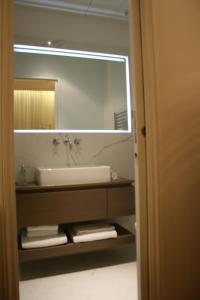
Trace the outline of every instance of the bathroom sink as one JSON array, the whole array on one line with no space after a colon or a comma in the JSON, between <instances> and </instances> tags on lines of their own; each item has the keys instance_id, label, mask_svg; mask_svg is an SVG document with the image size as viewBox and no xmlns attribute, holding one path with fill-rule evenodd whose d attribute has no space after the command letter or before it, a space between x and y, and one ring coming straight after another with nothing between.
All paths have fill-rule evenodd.
<instances>
[{"instance_id":1,"label":"bathroom sink","mask_svg":"<svg viewBox=\"0 0 200 300\"><path fill-rule=\"evenodd\" d=\"M110 181L111 177L111 167L109 166L82 166L76 167L78 166L74 167L62 167L54 168L40 167L36 168L36 180L38 184L42 186L51 185L71 185L75 184L94 183L98 183Z\"/></svg>"}]
</instances>

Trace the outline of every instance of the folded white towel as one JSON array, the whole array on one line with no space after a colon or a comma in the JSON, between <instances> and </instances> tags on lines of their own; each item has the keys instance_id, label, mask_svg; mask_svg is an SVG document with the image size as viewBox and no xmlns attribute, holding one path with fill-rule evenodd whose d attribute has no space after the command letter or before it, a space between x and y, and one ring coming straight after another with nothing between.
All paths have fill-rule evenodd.
<instances>
[{"instance_id":1,"label":"folded white towel","mask_svg":"<svg viewBox=\"0 0 200 300\"><path fill-rule=\"evenodd\" d=\"M57 225L44 225L42 226L31 226L27 227L27 232L40 231L48 231L46 230L51 231L58 231L59 226Z\"/></svg>"},{"instance_id":2,"label":"folded white towel","mask_svg":"<svg viewBox=\"0 0 200 300\"><path fill-rule=\"evenodd\" d=\"M116 230L111 230L113 231L109 231L93 233L81 235L75 235L73 231L71 231L71 236L74 243L85 242L100 240L108 239L111 238L115 238L117 237L117 233Z\"/></svg>"},{"instance_id":3,"label":"folded white towel","mask_svg":"<svg viewBox=\"0 0 200 300\"><path fill-rule=\"evenodd\" d=\"M115 230L115 226L109 224L97 223L92 223L94 224L75 225L73 225L72 229L76 236L77 235L82 235L86 234L102 232L111 231Z\"/></svg>"},{"instance_id":4,"label":"folded white towel","mask_svg":"<svg viewBox=\"0 0 200 300\"><path fill-rule=\"evenodd\" d=\"M37 237L39 238L33 237L27 237L26 233L24 232L23 231L22 238L22 247L23 249L40 248L44 247L55 246L65 244L69 241L68 240L66 234L62 231L60 231L57 235L53 235L46 237Z\"/></svg>"},{"instance_id":5,"label":"folded white towel","mask_svg":"<svg viewBox=\"0 0 200 300\"><path fill-rule=\"evenodd\" d=\"M27 231L27 237L47 237L58 234L58 230L47 230L41 231L43 230L39 230L37 231Z\"/></svg>"}]
</instances>

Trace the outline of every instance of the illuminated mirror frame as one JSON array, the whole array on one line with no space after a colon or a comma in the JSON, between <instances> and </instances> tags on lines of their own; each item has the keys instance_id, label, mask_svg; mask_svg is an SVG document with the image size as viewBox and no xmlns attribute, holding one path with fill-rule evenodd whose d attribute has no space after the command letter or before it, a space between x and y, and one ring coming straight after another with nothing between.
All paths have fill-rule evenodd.
<instances>
[{"instance_id":1,"label":"illuminated mirror frame","mask_svg":"<svg viewBox=\"0 0 200 300\"><path fill-rule=\"evenodd\" d=\"M47 130L14 130L15 133L131 133L131 105L130 86L129 63L128 56L117 55L101 53L71 50L46 47L22 45L14 44L14 52L21 52L28 53L43 54L63 56L94 59L114 61L125 62L126 72L126 92L127 104L127 108L128 130L70 130L65 129Z\"/></svg>"}]
</instances>

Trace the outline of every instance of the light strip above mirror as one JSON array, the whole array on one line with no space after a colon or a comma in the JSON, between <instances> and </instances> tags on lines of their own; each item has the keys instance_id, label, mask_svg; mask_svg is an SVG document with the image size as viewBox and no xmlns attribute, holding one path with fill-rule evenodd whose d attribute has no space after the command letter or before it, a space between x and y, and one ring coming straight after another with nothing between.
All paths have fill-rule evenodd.
<instances>
[{"instance_id":1,"label":"light strip above mirror","mask_svg":"<svg viewBox=\"0 0 200 300\"><path fill-rule=\"evenodd\" d=\"M112 54L93 52L62 49L47 47L43 47L26 45L22 45L14 44L14 52L19 52L37 54L41 54L63 56L82 58L101 60L113 61L118 62L124 62L126 70L126 86L127 114L128 130L101 130L79 129L74 130L70 129L58 129L48 130L39 129L35 130L31 129L25 129L21 130L21 129L14 130L14 132L19 133L64 133L68 132L75 133L131 133L131 103L130 86L129 63L128 56Z\"/></svg>"},{"instance_id":2,"label":"light strip above mirror","mask_svg":"<svg viewBox=\"0 0 200 300\"><path fill-rule=\"evenodd\" d=\"M17 52L31 53L42 54L54 55L63 56L76 57L83 58L96 59L114 61L122 62L126 61L127 56L123 56L119 55L109 54L94 52L81 51L64 49L56 48L44 47L34 46L20 45L16 44L15 46L14 44L14 51Z\"/></svg>"}]
</instances>

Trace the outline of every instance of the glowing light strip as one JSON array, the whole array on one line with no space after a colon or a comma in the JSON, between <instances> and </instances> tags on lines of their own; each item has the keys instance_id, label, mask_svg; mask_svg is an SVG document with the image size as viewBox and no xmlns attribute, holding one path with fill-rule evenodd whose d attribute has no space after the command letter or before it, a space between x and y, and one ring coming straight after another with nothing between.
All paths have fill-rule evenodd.
<instances>
[{"instance_id":1,"label":"glowing light strip","mask_svg":"<svg viewBox=\"0 0 200 300\"><path fill-rule=\"evenodd\" d=\"M130 83L130 79L129 62L128 57L125 58L126 68L126 84L127 100L127 109L128 125L128 132L131 132L131 96L130 91L131 93Z\"/></svg>"},{"instance_id":2,"label":"glowing light strip","mask_svg":"<svg viewBox=\"0 0 200 300\"><path fill-rule=\"evenodd\" d=\"M132 131L128 129L129 130L66 130L58 129L56 130L14 130L15 133L48 133L52 134L59 133L113 133L117 134L124 133L129 133Z\"/></svg>"},{"instance_id":3,"label":"glowing light strip","mask_svg":"<svg viewBox=\"0 0 200 300\"><path fill-rule=\"evenodd\" d=\"M93 59L106 60L122 62L125 62L126 58L126 56L117 55L113 55L104 53L92 52L83 51L71 50L62 49L58 48L44 47L35 46L19 45L15 44L17 45L14 45L14 51L17 52L27 53L40 54L44 54L62 56L76 57L83 58Z\"/></svg>"}]
</instances>

